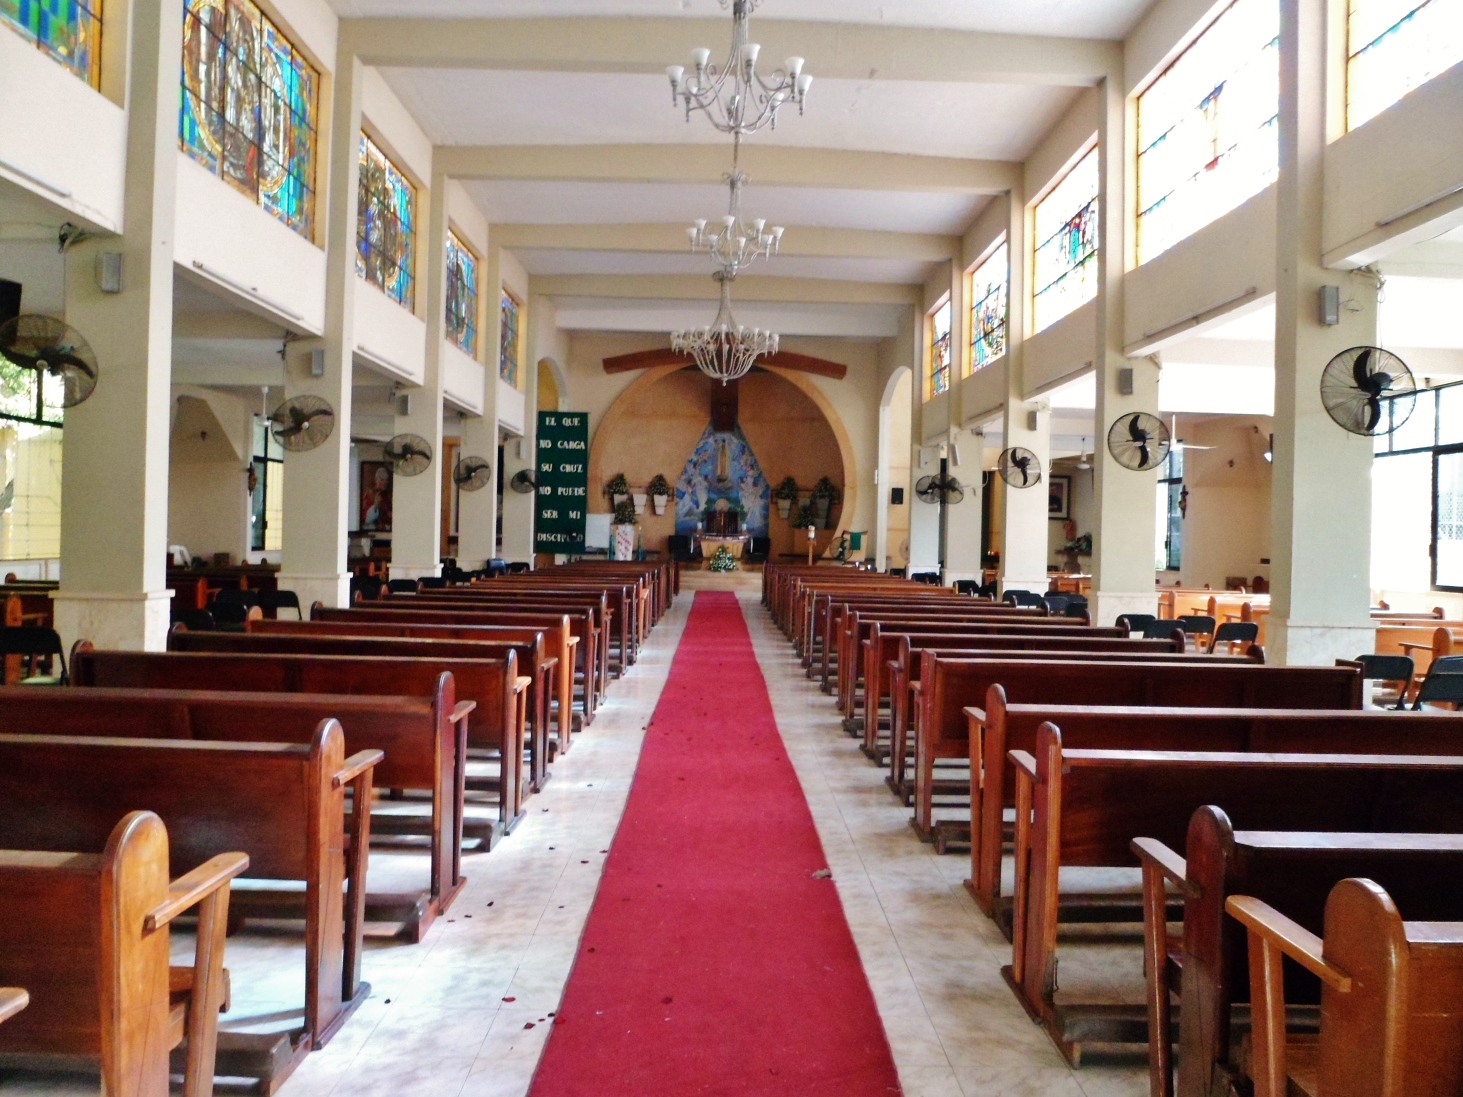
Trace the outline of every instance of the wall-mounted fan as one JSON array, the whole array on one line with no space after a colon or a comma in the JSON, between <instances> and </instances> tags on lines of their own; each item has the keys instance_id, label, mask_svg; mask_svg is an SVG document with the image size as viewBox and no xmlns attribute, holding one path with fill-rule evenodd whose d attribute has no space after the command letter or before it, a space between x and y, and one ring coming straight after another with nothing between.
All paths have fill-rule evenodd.
<instances>
[{"instance_id":1,"label":"wall-mounted fan","mask_svg":"<svg viewBox=\"0 0 1463 1097\"><path fill-rule=\"evenodd\" d=\"M523 469L513 475L509 482L510 488L515 492L521 494L527 494L535 492L538 486L529 470Z\"/></svg>"},{"instance_id":2,"label":"wall-mounted fan","mask_svg":"<svg viewBox=\"0 0 1463 1097\"><path fill-rule=\"evenodd\" d=\"M939 474L921 477L916 483L915 494L923 502L933 504L958 505L964 498L964 489L957 478L943 472Z\"/></svg>"},{"instance_id":3,"label":"wall-mounted fan","mask_svg":"<svg viewBox=\"0 0 1463 1097\"><path fill-rule=\"evenodd\" d=\"M432 464L433 452L430 443L424 438L416 434L404 433L393 437L383 447L383 457L390 464L394 474L408 477L417 475L425 471Z\"/></svg>"},{"instance_id":4,"label":"wall-mounted fan","mask_svg":"<svg viewBox=\"0 0 1463 1097\"><path fill-rule=\"evenodd\" d=\"M272 435L286 451L300 453L313 450L330 438L335 424L335 414L330 404L322 398L307 394L288 399L279 405L269 417Z\"/></svg>"},{"instance_id":5,"label":"wall-mounted fan","mask_svg":"<svg viewBox=\"0 0 1463 1097\"><path fill-rule=\"evenodd\" d=\"M479 490L487 485L491 480L491 463L481 456L466 456L459 459L453 471L453 482L460 490L470 492Z\"/></svg>"},{"instance_id":6,"label":"wall-mounted fan","mask_svg":"<svg viewBox=\"0 0 1463 1097\"><path fill-rule=\"evenodd\" d=\"M1364 436L1389 434L1404 424L1411 415L1416 403L1416 383L1407 365L1393 353L1377 347L1360 346L1348 349L1336 355L1324 369L1320 384L1320 394L1327 412L1336 423L1351 433ZM1391 417L1385 414L1384 399L1391 403Z\"/></svg>"},{"instance_id":7,"label":"wall-mounted fan","mask_svg":"<svg viewBox=\"0 0 1463 1097\"><path fill-rule=\"evenodd\" d=\"M51 385L46 386L47 404L73 407L87 399L95 389L99 372L95 354L82 336L60 319L46 315L22 314L0 324L0 355L12 364L39 374L38 380L43 386L48 378L60 382L59 401Z\"/></svg>"},{"instance_id":8,"label":"wall-mounted fan","mask_svg":"<svg viewBox=\"0 0 1463 1097\"><path fill-rule=\"evenodd\" d=\"M1001 477L1008 486L1019 489L1033 487L1042 481L1042 471L1040 459L1033 451L1023 447L1011 447L1001 453L998 460L998 470Z\"/></svg>"},{"instance_id":9,"label":"wall-mounted fan","mask_svg":"<svg viewBox=\"0 0 1463 1097\"><path fill-rule=\"evenodd\" d=\"M1113 422L1108 432L1107 443L1110 454L1122 467L1135 471L1147 471L1157 468L1168 456L1172 445L1170 430L1158 417L1146 412L1132 412L1123 415Z\"/></svg>"}]
</instances>

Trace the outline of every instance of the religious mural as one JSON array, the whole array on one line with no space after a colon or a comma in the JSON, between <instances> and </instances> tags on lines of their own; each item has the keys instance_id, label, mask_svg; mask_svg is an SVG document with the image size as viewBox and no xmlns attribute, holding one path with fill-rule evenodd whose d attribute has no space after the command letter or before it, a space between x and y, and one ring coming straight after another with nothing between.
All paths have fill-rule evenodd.
<instances>
[{"instance_id":1,"label":"religious mural","mask_svg":"<svg viewBox=\"0 0 1463 1097\"><path fill-rule=\"evenodd\" d=\"M693 536L707 506L725 499L729 505L739 504L746 514L741 524L746 534L765 537L768 527L770 500L770 488L757 459L740 428L727 432L715 432L709 424L688 460L676 485L676 534Z\"/></svg>"}]
</instances>

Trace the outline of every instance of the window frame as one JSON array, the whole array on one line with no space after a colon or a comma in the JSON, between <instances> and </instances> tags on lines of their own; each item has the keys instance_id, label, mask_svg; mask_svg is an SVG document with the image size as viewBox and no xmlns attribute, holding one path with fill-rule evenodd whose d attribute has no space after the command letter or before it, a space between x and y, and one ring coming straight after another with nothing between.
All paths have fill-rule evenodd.
<instances>
[{"instance_id":1,"label":"window frame","mask_svg":"<svg viewBox=\"0 0 1463 1097\"><path fill-rule=\"evenodd\" d=\"M1342 105L1342 132L1351 132L1383 113L1429 82L1463 62L1463 50L1443 67L1415 83L1411 83L1412 72L1408 74L1408 85L1402 93L1359 121L1354 117L1352 90L1357 59L1412 21L1419 13L1435 4L1441 4L1444 0L1417 0L1409 11L1357 49L1353 49L1352 34L1358 0L1348 0L1345 5L1342 59L1343 100ZM1440 6L1432 8L1434 12L1443 11Z\"/></svg>"},{"instance_id":2,"label":"window frame","mask_svg":"<svg viewBox=\"0 0 1463 1097\"><path fill-rule=\"evenodd\" d=\"M1095 142L1075 157L1068 168L1046 190L1043 196L1031 206L1031 226L1032 256L1030 282L1031 331L1038 333L1052 326L1096 297L1096 292L1059 316L1044 322L1040 314L1041 297L1090 263L1099 262L1101 253L1100 185L1101 153ZM1051 200L1064 183L1086 164L1089 158L1094 158L1099 177L1098 186L1091 198L1080 206L1062 222L1059 228L1043 240L1037 238L1039 211L1046 202ZM1090 209L1092 213L1092 247L1080 260L1065 269L1063 273L1042 287L1036 281L1040 275L1040 256L1043 247L1055 240Z\"/></svg>"},{"instance_id":3,"label":"window frame","mask_svg":"<svg viewBox=\"0 0 1463 1097\"><path fill-rule=\"evenodd\" d=\"M77 21L85 25L78 35L80 39L88 39L85 72L59 48L51 43L43 41L40 35L16 20L0 17L0 26L7 27L42 53L96 90L101 90L103 37L105 26L102 0L69 0L82 17ZM39 0L29 0L32 7L39 7Z\"/></svg>"},{"instance_id":4,"label":"window frame","mask_svg":"<svg viewBox=\"0 0 1463 1097\"><path fill-rule=\"evenodd\" d=\"M1438 473L1439 458L1463 453L1463 430L1459 431L1457 441L1441 442L1443 393L1456 388L1463 392L1463 380L1444 385L1416 389L1417 402L1427 399L1434 402L1432 413L1432 438L1430 444L1397 449L1391 447L1394 432L1374 437L1373 460L1383 460L1393 457L1430 454L1432 479L1430 488L1431 510L1429 526L1429 575L1431 591L1463 592L1463 584L1440 584L1438 579L1439 478ZM1388 398L1388 414L1390 418L1392 405L1396 398ZM1386 449L1378 449L1376 444L1385 440ZM1419 414L1414 407L1413 415Z\"/></svg>"},{"instance_id":5,"label":"window frame","mask_svg":"<svg viewBox=\"0 0 1463 1097\"><path fill-rule=\"evenodd\" d=\"M1009 340L1011 263L1007 236L1003 234L986 255L967 272L968 296L970 300L970 375L989 367L1007 353ZM990 344L985 338L985 333L979 321L981 306L998 292L1001 296L1001 319L999 325L999 352L989 351ZM987 283L991 287L980 299L976 298L977 278L985 267L1005 252L1004 275L999 284ZM984 360L978 360L976 346L985 347L991 356Z\"/></svg>"},{"instance_id":6,"label":"window frame","mask_svg":"<svg viewBox=\"0 0 1463 1097\"><path fill-rule=\"evenodd\" d=\"M380 290L389 298L410 312L415 312L417 211L419 199L417 186L384 149L362 130L359 135L358 178L358 209L356 239L356 261L357 275ZM368 231L367 206L359 199L378 197L389 189L395 196L396 188L386 187L372 194L363 176L371 150L388 171L398 176L409 199L408 221L400 235L403 245L397 256L387 258L379 248L372 245ZM391 280L393 285L384 284L385 277L383 268L383 282L376 281L371 275L372 266L365 257L373 251L405 277L405 285L400 296L395 287L396 279ZM379 216L384 213L401 228L403 224L393 203L373 203ZM389 183L390 178L388 174L383 176Z\"/></svg>"},{"instance_id":7,"label":"window frame","mask_svg":"<svg viewBox=\"0 0 1463 1097\"><path fill-rule=\"evenodd\" d=\"M469 356L476 359L479 327L481 260L449 226L445 246L447 267L445 278L445 321L448 340ZM454 251L466 257L471 265L470 303L460 324L466 340L458 338L456 332L459 326L453 312L453 261Z\"/></svg>"},{"instance_id":8,"label":"window frame","mask_svg":"<svg viewBox=\"0 0 1463 1097\"><path fill-rule=\"evenodd\" d=\"M499 355L498 372L499 378L515 389L519 388L519 376L522 365L522 333L523 305L513 293L505 287L500 287L499 319ZM506 352L506 317L509 311L507 307L510 302L512 306L513 356L512 361L508 362Z\"/></svg>"},{"instance_id":9,"label":"window frame","mask_svg":"<svg viewBox=\"0 0 1463 1097\"><path fill-rule=\"evenodd\" d=\"M926 380L927 400L949 392L954 382L954 317L951 296L947 292L926 315ZM938 340L935 333L936 318L942 311L950 314L945 336L946 349L944 369L937 371L935 349ZM937 375L942 375L945 381L944 388L937 388Z\"/></svg>"},{"instance_id":10,"label":"window frame","mask_svg":"<svg viewBox=\"0 0 1463 1097\"><path fill-rule=\"evenodd\" d=\"M1157 479L1157 485L1164 488L1165 546L1165 567L1157 570L1171 571L1182 570L1182 528L1183 518L1181 501L1176 518L1174 503L1176 485L1178 490L1177 498L1182 499L1185 472L1182 449L1171 449L1159 469L1160 475ZM1177 462L1177 475L1173 474Z\"/></svg>"}]
</instances>

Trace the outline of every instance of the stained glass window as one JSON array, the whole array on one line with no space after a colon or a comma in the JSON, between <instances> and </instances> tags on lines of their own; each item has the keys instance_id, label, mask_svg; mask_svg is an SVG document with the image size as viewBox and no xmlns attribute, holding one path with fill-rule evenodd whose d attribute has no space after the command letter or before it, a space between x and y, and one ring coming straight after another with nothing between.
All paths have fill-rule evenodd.
<instances>
[{"instance_id":1,"label":"stained glass window","mask_svg":"<svg viewBox=\"0 0 1463 1097\"><path fill-rule=\"evenodd\" d=\"M100 84L101 0L0 0L0 22L9 25L47 54L94 87Z\"/></svg>"},{"instance_id":2,"label":"stained glass window","mask_svg":"<svg viewBox=\"0 0 1463 1097\"><path fill-rule=\"evenodd\" d=\"M450 230L446 242L446 322L448 338L470 356L476 353L478 293L477 287L478 263L476 258Z\"/></svg>"},{"instance_id":3,"label":"stained glass window","mask_svg":"<svg viewBox=\"0 0 1463 1097\"><path fill-rule=\"evenodd\" d=\"M1007 244L1003 241L973 272L971 278L971 301L972 371L979 370L1005 354L1008 308L1007 300L1009 273Z\"/></svg>"},{"instance_id":4,"label":"stained glass window","mask_svg":"<svg viewBox=\"0 0 1463 1097\"><path fill-rule=\"evenodd\" d=\"M936 395L946 392L950 387L952 362L952 338L951 329L952 313L950 301L946 300L930 317L930 395Z\"/></svg>"},{"instance_id":5,"label":"stained glass window","mask_svg":"<svg viewBox=\"0 0 1463 1097\"><path fill-rule=\"evenodd\" d=\"M414 309L415 214L415 189L387 157L364 133L360 140L359 211L357 242L357 273L408 309Z\"/></svg>"},{"instance_id":6,"label":"stained glass window","mask_svg":"<svg viewBox=\"0 0 1463 1097\"><path fill-rule=\"evenodd\" d=\"M244 193L275 217L308 238L313 230L318 73L250 0L185 0L180 144L192 158Z\"/></svg>"},{"instance_id":7,"label":"stained glass window","mask_svg":"<svg viewBox=\"0 0 1463 1097\"><path fill-rule=\"evenodd\" d=\"M1403 97L1407 93L1463 60L1463 0L1351 0L1348 20L1347 129L1355 129Z\"/></svg>"},{"instance_id":8,"label":"stained glass window","mask_svg":"<svg viewBox=\"0 0 1463 1097\"><path fill-rule=\"evenodd\" d=\"M1036 207L1034 213L1034 328L1039 332L1097 295L1098 213L1098 152L1095 147L1083 157Z\"/></svg>"},{"instance_id":9,"label":"stained glass window","mask_svg":"<svg viewBox=\"0 0 1463 1097\"><path fill-rule=\"evenodd\" d=\"M500 377L516 389L518 381L520 309L519 303L508 293L504 290L501 301L500 342Z\"/></svg>"},{"instance_id":10,"label":"stained glass window","mask_svg":"<svg viewBox=\"0 0 1463 1097\"><path fill-rule=\"evenodd\" d=\"M1278 172L1279 0L1236 0L1138 97L1137 224L1138 262L1146 262L1239 205L1274 181Z\"/></svg>"}]
</instances>

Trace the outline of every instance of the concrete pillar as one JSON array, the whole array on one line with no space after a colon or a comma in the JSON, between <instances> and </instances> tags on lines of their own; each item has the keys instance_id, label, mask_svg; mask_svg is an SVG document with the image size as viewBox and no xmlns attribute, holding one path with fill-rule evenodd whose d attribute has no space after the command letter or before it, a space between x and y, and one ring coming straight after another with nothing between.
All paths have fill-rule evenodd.
<instances>
[{"instance_id":1,"label":"concrete pillar","mask_svg":"<svg viewBox=\"0 0 1463 1097\"><path fill-rule=\"evenodd\" d=\"M1267 657L1280 665L1323 665L1373 650L1374 638L1369 616L1370 498L1371 440L1349 434L1330 420L1319 398L1319 380L1326 363L1337 353L1355 345L1376 345L1376 291L1370 280L1322 268L1323 154L1327 138L1326 0L1281 0L1279 147L1280 166L1277 194L1276 386L1272 510L1272 605L1267 631ZM1327 328L1319 323L1320 286L1339 283L1350 307L1341 309L1342 323Z\"/></svg>"},{"instance_id":2,"label":"concrete pillar","mask_svg":"<svg viewBox=\"0 0 1463 1097\"><path fill-rule=\"evenodd\" d=\"M1093 621L1110 626L1121 613L1156 613L1154 536L1155 532L1157 470L1136 473L1117 464L1106 446L1106 433L1117 418L1132 411L1158 412L1158 367L1149 359L1128 359L1124 354L1124 273L1126 264L1128 211L1125 202L1125 99L1119 78L1110 75L1099 87L1099 239L1095 350L1096 400L1094 431L1094 496L1096 521L1093 531ZM1132 394L1121 394L1118 382L1123 370L1132 370Z\"/></svg>"},{"instance_id":3,"label":"concrete pillar","mask_svg":"<svg viewBox=\"0 0 1463 1097\"><path fill-rule=\"evenodd\" d=\"M448 224L445 174L434 166L429 196L419 195L419 201L428 203L426 217L418 222L426 225L427 236L424 242L426 303L426 348L423 386L408 390L411 400L410 415L396 415L394 433L414 433L428 440L434 456L432 465L420 475L394 477L391 578L415 579L440 575L441 543L443 398L441 362L446 335L446 244Z\"/></svg>"},{"instance_id":4,"label":"concrete pillar","mask_svg":"<svg viewBox=\"0 0 1463 1097\"><path fill-rule=\"evenodd\" d=\"M479 491L461 493L458 504L459 567L469 570L480 568L497 555L497 480L499 476L497 397L499 378L499 339L501 288L500 250L491 240L491 226L489 246L482 268L479 297L481 310L479 328L483 342L482 358L485 370L483 415L475 417L464 415L462 422L462 454L482 456L493 464L495 483Z\"/></svg>"},{"instance_id":5,"label":"concrete pillar","mask_svg":"<svg viewBox=\"0 0 1463 1097\"><path fill-rule=\"evenodd\" d=\"M1050 472L1050 412L1044 401L1024 399L1024 339L1027 332L1029 239L1024 192L1018 187L1008 193L1008 251L1010 267L1006 363L1007 397L1003 412L1003 448L1023 447L1036 453L1044 478ZM1044 486L1024 489L1007 488L1003 493L1000 580L1000 589L1023 589L1038 593L1047 591L1048 521L1047 491Z\"/></svg>"},{"instance_id":6,"label":"concrete pillar","mask_svg":"<svg viewBox=\"0 0 1463 1097\"><path fill-rule=\"evenodd\" d=\"M982 575L981 559L984 540L981 482L984 458L983 435L964 431L952 431L950 474L964 487L964 497L961 502L948 508L946 528L945 583L952 584L958 580L980 580ZM958 448L959 465L954 459Z\"/></svg>"},{"instance_id":7,"label":"concrete pillar","mask_svg":"<svg viewBox=\"0 0 1463 1097\"><path fill-rule=\"evenodd\" d=\"M67 261L66 316L94 349L101 367L97 387L88 401L66 411L62 461L61 588L55 596L55 623L65 645L83 637L106 649L161 650L166 646L170 600L166 585L173 280L177 163L177 111L181 58L182 0L133 0L130 14L132 51L127 76L126 180L123 235L75 245ZM96 286L94 260L99 251L123 253L123 292L103 295Z\"/></svg>"},{"instance_id":8,"label":"concrete pillar","mask_svg":"<svg viewBox=\"0 0 1463 1097\"><path fill-rule=\"evenodd\" d=\"M540 322L552 309L551 301L541 296L530 296L526 306L527 331L521 330L520 337L527 340L527 355L523 370L525 385L524 433L521 440L511 440L505 445L504 464L505 490L503 502L502 557L511 562L532 562L534 557L534 528L537 496L532 493L519 493L506 488L506 483L519 470L535 468L537 448L538 363L544 352L539 339Z\"/></svg>"},{"instance_id":9,"label":"concrete pillar","mask_svg":"<svg viewBox=\"0 0 1463 1097\"><path fill-rule=\"evenodd\" d=\"M356 245L363 66L359 58L342 50L337 60L326 158L327 176L323 194L326 216L326 308L323 338L323 376L311 376L309 355L294 356L286 365L285 398L314 394L326 400L336 412L331 438L307 453L285 453L281 588L295 591L305 608L317 600L330 607L348 605L350 577L347 566L347 534L350 529L349 485L356 274Z\"/></svg>"}]
</instances>

